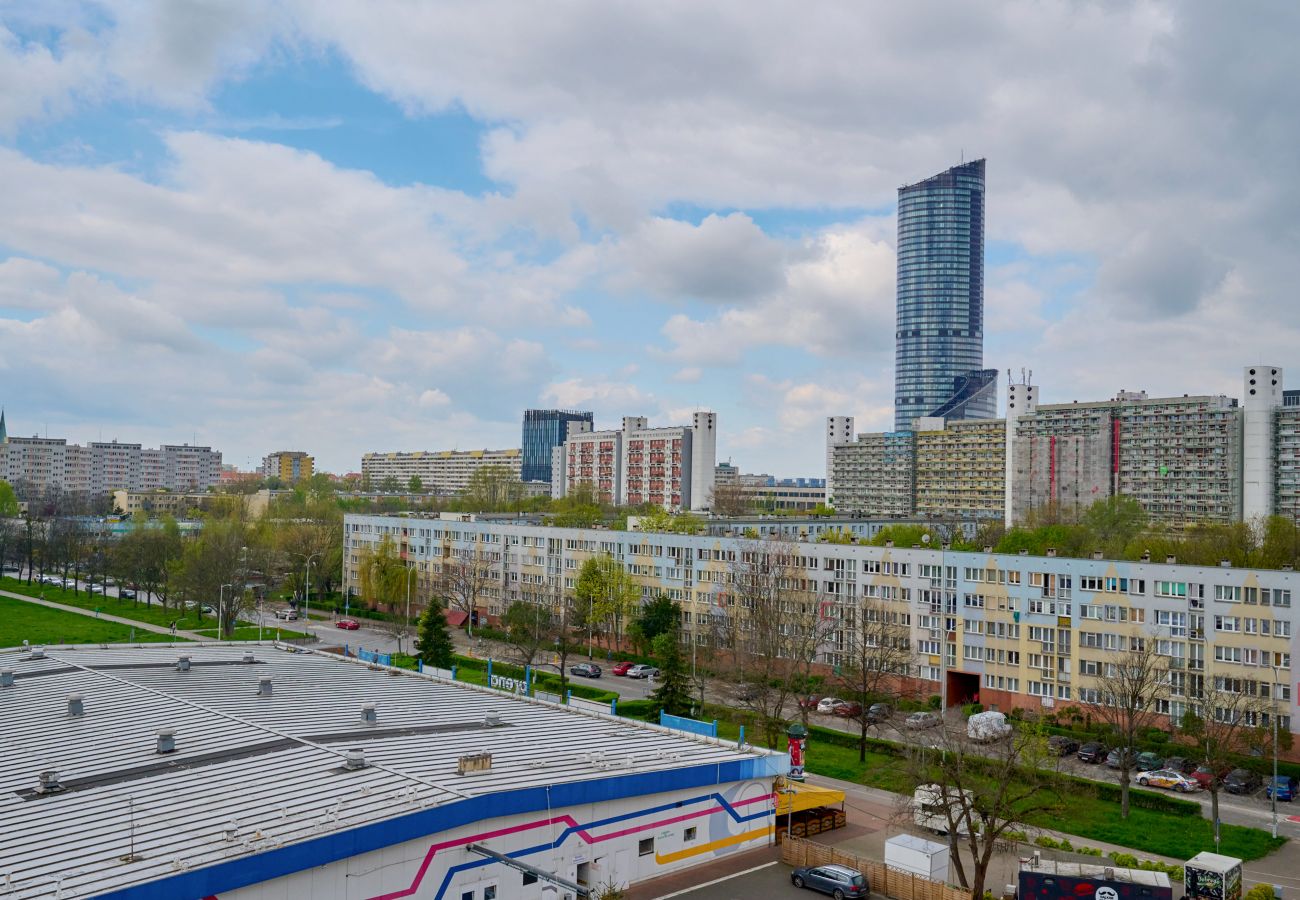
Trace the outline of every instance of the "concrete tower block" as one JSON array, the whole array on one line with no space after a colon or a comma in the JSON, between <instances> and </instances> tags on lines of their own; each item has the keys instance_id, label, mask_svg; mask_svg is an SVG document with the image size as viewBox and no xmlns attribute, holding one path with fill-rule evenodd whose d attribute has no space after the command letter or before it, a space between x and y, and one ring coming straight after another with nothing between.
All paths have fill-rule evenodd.
<instances>
[{"instance_id":1,"label":"concrete tower block","mask_svg":"<svg viewBox=\"0 0 1300 900\"><path fill-rule=\"evenodd\" d=\"M1009 383L1007 390L1006 415L1005 421L1006 433L1005 448L1004 523L1009 529L1014 523L1014 508L1013 497L1015 485L1014 444L1017 422L1020 416L1034 413L1037 409L1039 398L1039 386L1026 383Z\"/></svg>"},{"instance_id":2,"label":"concrete tower block","mask_svg":"<svg viewBox=\"0 0 1300 900\"><path fill-rule=\"evenodd\" d=\"M711 508L716 465L717 421L716 413L709 411L697 411L693 416L691 443L691 467L689 508L697 511Z\"/></svg>"},{"instance_id":3,"label":"concrete tower block","mask_svg":"<svg viewBox=\"0 0 1300 900\"><path fill-rule=\"evenodd\" d=\"M826 439L826 466L825 475L828 504L834 505L833 462L833 450L834 446L852 443L854 438L855 420L853 416L831 416L827 418Z\"/></svg>"},{"instance_id":4,"label":"concrete tower block","mask_svg":"<svg viewBox=\"0 0 1300 900\"><path fill-rule=\"evenodd\" d=\"M1242 500L1242 519L1248 523L1273 513L1275 461L1274 424L1275 410L1283 404L1283 369L1277 366L1256 364L1243 369Z\"/></svg>"}]
</instances>

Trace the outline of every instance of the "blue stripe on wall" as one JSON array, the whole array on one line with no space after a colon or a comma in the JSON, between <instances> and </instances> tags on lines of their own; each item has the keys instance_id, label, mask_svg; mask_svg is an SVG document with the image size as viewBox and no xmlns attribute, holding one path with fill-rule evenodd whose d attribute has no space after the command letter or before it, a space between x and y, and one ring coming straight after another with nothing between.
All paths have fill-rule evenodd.
<instances>
[{"instance_id":1,"label":"blue stripe on wall","mask_svg":"<svg viewBox=\"0 0 1300 900\"><path fill-rule=\"evenodd\" d=\"M178 900L211 896L362 854L493 818L756 779L785 774L789 768L788 754L773 755L658 772L620 775L586 781L566 782L550 786L549 795L546 786L474 797L263 852L253 853L200 869L98 895L103 900ZM588 825L595 828L623 817L617 817Z\"/></svg>"}]
</instances>

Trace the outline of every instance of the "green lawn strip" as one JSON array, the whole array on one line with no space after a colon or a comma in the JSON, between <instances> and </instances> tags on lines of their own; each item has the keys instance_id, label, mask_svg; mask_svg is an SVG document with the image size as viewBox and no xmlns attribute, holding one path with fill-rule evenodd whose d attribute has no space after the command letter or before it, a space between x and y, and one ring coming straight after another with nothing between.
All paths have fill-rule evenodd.
<instances>
[{"instance_id":1,"label":"green lawn strip","mask_svg":"<svg viewBox=\"0 0 1300 900\"><path fill-rule=\"evenodd\" d=\"M215 627L214 616L199 617L193 610L186 610L183 615L180 610L164 608L156 599L147 605L143 599L134 601L116 597L85 593L50 585L30 584L10 578L1 578L0 589L93 611L97 609L104 613L169 628L176 621L178 629L195 630L205 627Z\"/></svg>"},{"instance_id":2,"label":"green lawn strip","mask_svg":"<svg viewBox=\"0 0 1300 900\"><path fill-rule=\"evenodd\" d=\"M0 596L0 647L19 646L25 639L34 645L51 644L83 644L153 642L170 642L172 637L116 623L96 619L79 614L49 608L6 597Z\"/></svg>"},{"instance_id":3,"label":"green lawn strip","mask_svg":"<svg viewBox=\"0 0 1300 900\"><path fill-rule=\"evenodd\" d=\"M259 634L259 628L255 625L249 625L245 624L235 628L230 637L220 636L224 640L247 641L293 640L307 637L304 633L275 627L270 625L263 626ZM219 637L217 628L212 627L193 630L196 634L215 638Z\"/></svg>"},{"instance_id":4,"label":"green lawn strip","mask_svg":"<svg viewBox=\"0 0 1300 900\"><path fill-rule=\"evenodd\" d=\"M1028 815L1025 824L1163 856L1185 860L1203 850L1215 851L1212 823L1202 815L1200 805L1152 791L1133 790L1129 819L1120 819L1116 785L1063 775L1060 793L1063 802L1060 811ZM866 762L859 762L855 736L813 725L809 739L806 764L808 772L910 796L914 787L897 744L869 739ZM1264 829L1224 824L1220 828L1221 843L1218 852L1248 860L1259 859L1286 843L1284 838L1273 838ZM719 714L719 737L736 740L741 720L730 710L710 707L709 714ZM761 730L747 725L746 740L759 746L766 745ZM784 740L777 741L779 748L784 750ZM1144 803L1158 808L1143 808Z\"/></svg>"}]
</instances>

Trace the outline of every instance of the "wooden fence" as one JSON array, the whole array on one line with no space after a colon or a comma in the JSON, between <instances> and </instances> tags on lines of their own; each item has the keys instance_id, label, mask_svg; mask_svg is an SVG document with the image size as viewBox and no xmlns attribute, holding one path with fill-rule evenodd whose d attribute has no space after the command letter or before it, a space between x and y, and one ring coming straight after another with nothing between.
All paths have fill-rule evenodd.
<instances>
[{"instance_id":1,"label":"wooden fence","mask_svg":"<svg viewBox=\"0 0 1300 900\"><path fill-rule=\"evenodd\" d=\"M845 865L862 873L867 877L872 892L898 900L968 900L970 892L900 870L889 868L875 860L867 859L839 849L797 837L786 836L781 843L782 861L793 866L811 866L829 864Z\"/></svg>"}]
</instances>

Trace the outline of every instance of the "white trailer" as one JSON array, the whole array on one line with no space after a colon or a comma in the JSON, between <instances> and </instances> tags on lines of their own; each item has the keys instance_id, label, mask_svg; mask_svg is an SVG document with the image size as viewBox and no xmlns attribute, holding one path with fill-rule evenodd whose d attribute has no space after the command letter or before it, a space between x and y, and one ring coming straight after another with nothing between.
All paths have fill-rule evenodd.
<instances>
[{"instance_id":1,"label":"white trailer","mask_svg":"<svg viewBox=\"0 0 1300 900\"><path fill-rule=\"evenodd\" d=\"M946 883L949 869L949 847L914 835L902 834L888 839L885 844L885 866L942 883Z\"/></svg>"}]
</instances>

